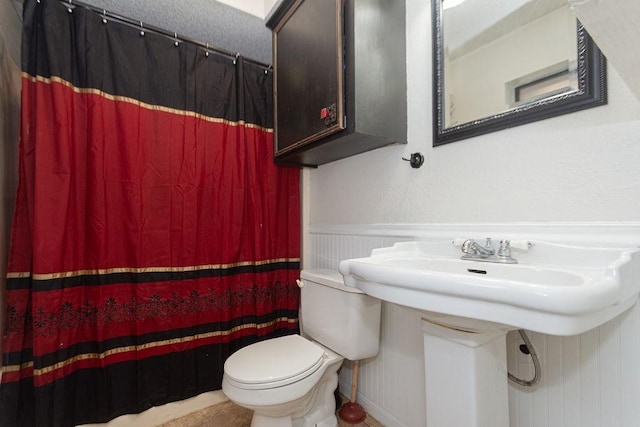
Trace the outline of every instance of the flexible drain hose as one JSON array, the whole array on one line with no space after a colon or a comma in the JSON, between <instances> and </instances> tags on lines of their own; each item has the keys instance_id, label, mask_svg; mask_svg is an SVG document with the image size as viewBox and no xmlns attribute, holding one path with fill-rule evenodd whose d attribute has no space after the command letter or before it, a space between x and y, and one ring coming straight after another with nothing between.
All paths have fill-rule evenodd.
<instances>
[{"instance_id":1,"label":"flexible drain hose","mask_svg":"<svg viewBox=\"0 0 640 427\"><path fill-rule=\"evenodd\" d=\"M541 373L540 363L538 357L534 348L525 331L520 328L518 331L532 359L534 366L534 375L533 379L529 380L524 380L516 377L510 373L508 373L508 379L522 386L529 387L536 385L540 381Z\"/></svg>"}]
</instances>

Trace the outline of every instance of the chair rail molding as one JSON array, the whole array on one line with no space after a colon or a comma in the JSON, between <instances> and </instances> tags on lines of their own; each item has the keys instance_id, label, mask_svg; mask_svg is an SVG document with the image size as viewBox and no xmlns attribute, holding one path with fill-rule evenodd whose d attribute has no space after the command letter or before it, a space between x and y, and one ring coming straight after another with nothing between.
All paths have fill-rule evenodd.
<instances>
[{"instance_id":1,"label":"chair rail molding","mask_svg":"<svg viewBox=\"0 0 640 427\"><path fill-rule=\"evenodd\" d=\"M458 237L476 238L489 237L496 239L526 239L589 245L610 244L640 246L640 221L634 222L527 222L501 223L436 223L414 224L309 224L308 233L312 235L332 235L382 237L390 237L415 240L440 240Z\"/></svg>"}]
</instances>

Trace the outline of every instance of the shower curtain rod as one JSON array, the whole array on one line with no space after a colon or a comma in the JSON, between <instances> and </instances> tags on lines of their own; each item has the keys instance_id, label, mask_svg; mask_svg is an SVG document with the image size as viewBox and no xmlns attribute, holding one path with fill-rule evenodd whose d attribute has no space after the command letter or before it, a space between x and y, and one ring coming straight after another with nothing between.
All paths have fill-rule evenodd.
<instances>
[{"instance_id":1,"label":"shower curtain rod","mask_svg":"<svg viewBox=\"0 0 640 427\"><path fill-rule=\"evenodd\" d=\"M90 10L99 14L105 19L109 19L117 21L133 27L139 28L142 31L150 31L159 34L176 41L190 43L203 48L207 52L215 53L221 55L234 59L240 56L240 52L233 52L183 36L179 35L175 32L171 32L151 25L145 24L141 21L137 21L105 10L89 4L73 0L60 0L60 2L71 9L79 6ZM263 67L266 71L272 69L271 65L252 59L243 57L244 60L253 64Z\"/></svg>"}]
</instances>

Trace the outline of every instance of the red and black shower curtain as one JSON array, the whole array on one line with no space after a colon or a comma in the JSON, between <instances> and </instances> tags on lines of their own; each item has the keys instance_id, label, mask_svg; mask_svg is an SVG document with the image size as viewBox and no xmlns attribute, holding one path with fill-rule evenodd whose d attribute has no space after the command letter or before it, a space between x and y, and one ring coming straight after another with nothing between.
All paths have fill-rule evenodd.
<instances>
[{"instance_id":1,"label":"red and black shower curtain","mask_svg":"<svg viewBox=\"0 0 640 427\"><path fill-rule=\"evenodd\" d=\"M300 248L298 169L275 167L272 161L272 75L251 62L206 52L201 46L176 42L162 35L112 21L103 22L102 16L80 6L70 11L57 0L26 0L24 10L22 112L19 168L20 179L12 232L6 296L7 316L3 337L2 380L0 387L0 426L68 426L105 420L220 388L225 359L235 350L256 340L297 332L299 253Z\"/></svg>"}]
</instances>

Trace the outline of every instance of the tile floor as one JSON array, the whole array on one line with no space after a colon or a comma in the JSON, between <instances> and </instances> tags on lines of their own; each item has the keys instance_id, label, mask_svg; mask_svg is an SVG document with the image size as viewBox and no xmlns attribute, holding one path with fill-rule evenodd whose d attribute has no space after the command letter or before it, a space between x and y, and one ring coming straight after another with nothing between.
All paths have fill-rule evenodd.
<instances>
[{"instance_id":1,"label":"tile floor","mask_svg":"<svg viewBox=\"0 0 640 427\"><path fill-rule=\"evenodd\" d=\"M251 423L252 412L231 402L227 401L207 408L161 425L160 427L249 427ZM339 427L385 427L370 416L362 423L358 424L351 424L345 423L339 420Z\"/></svg>"}]
</instances>

